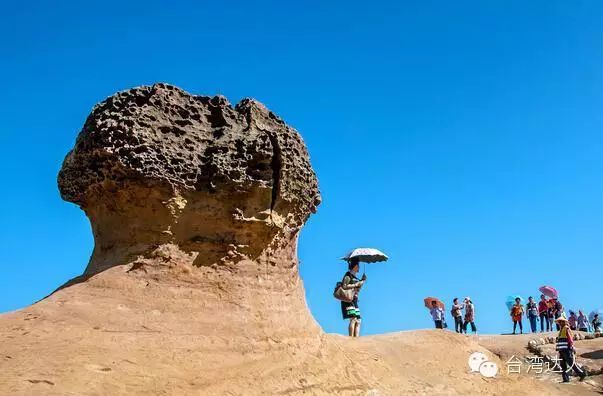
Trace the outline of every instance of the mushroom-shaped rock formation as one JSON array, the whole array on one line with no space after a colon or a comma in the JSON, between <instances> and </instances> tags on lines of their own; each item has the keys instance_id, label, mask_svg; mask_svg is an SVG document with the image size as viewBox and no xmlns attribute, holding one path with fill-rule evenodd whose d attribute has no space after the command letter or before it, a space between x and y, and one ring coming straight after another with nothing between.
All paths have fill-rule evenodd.
<instances>
[{"instance_id":1,"label":"mushroom-shaped rock formation","mask_svg":"<svg viewBox=\"0 0 603 396\"><path fill-rule=\"evenodd\" d=\"M212 97L192 95L171 85L157 84L118 93L96 106L86 121L74 148L67 156L59 175L59 187L63 198L79 205L90 217L95 239L95 250L86 273L93 274L118 264L123 264L150 253L163 244L172 244L195 256L194 266L228 265L242 258L257 260L261 255L284 258L282 250L287 250L286 261L294 260L295 239L301 227L320 202L317 180L310 164L308 154L300 135L260 103L250 99L244 99L234 108L221 96Z\"/></svg>"},{"instance_id":2,"label":"mushroom-shaped rock formation","mask_svg":"<svg viewBox=\"0 0 603 396\"><path fill-rule=\"evenodd\" d=\"M84 276L89 277L117 266L124 269L130 277L151 278L162 284L172 282L182 289L183 283L202 305L189 307L197 318L196 330L202 332L245 332L247 336L296 332L300 334L319 334L319 329L307 309L297 266L297 237L302 226L320 202L317 180L309 161L307 150L299 134L257 101L246 98L233 108L224 97L194 96L172 85L156 84L118 93L96 106L86 121L74 148L67 156L58 177L59 187L63 198L79 205L89 217L94 235L95 248ZM292 315L298 318L293 326L281 326ZM263 318L250 326L259 317Z\"/></svg>"}]
</instances>

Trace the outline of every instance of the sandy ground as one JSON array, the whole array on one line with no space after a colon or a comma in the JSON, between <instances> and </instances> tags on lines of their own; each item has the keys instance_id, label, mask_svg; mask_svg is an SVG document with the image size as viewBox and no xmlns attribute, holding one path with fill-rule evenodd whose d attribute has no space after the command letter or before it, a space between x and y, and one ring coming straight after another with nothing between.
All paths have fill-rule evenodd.
<instances>
[{"instance_id":1,"label":"sandy ground","mask_svg":"<svg viewBox=\"0 0 603 396\"><path fill-rule=\"evenodd\" d=\"M505 362L516 357L524 361L529 357L533 357L534 353L529 352L526 347L528 342L532 339L544 336L556 336L556 332L543 333L516 335L490 335L480 336L479 344L483 346L497 355ZM577 361L579 365L586 366L591 372L600 372L603 367L603 338L596 338L598 339L576 341L575 345L577 353ZM582 383L578 383L575 377L571 378L577 385L589 390L603 392L603 375L591 375ZM554 382L560 381L560 374L556 373L538 373L533 371L525 373L539 380ZM543 346L543 351L550 356L556 356L555 347L554 343ZM528 362L522 367L526 372L529 365Z\"/></svg>"},{"instance_id":2,"label":"sandy ground","mask_svg":"<svg viewBox=\"0 0 603 396\"><path fill-rule=\"evenodd\" d=\"M496 378L485 378L469 370L467 362L471 352L481 351L502 368L508 353L521 352L529 337L489 336L472 337L441 330L410 331L353 339L337 335L324 334L316 325L301 331L286 319L265 328L262 317L249 315L244 318L248 332L229 313L242 313L232 306L229 312L208 311L207 300L194 282L187 284L161 282L141 284L144 276L114 268L87 281L64 289L28 308L0 316L0 394L25 395L248 395L282 394L395 395L464 395L468 394L519 395L596 394L596 385L559 385L556 380L534 378L528 375L507 374L503 368Z\"/></svg>"}]
</instances>

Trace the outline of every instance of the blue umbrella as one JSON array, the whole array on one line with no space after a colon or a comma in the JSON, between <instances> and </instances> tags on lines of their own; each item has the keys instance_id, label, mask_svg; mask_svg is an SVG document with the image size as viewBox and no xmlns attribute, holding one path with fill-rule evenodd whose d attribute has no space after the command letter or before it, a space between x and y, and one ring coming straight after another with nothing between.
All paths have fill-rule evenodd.
<instances>
[{"instance_id":1,"label":"blue umbrella","mask_svg":"<svg viewBox=\"0 0 603 396\"><path fill-rule=\"evenodd\" d=\"M523 302L523 298L519 295L509 295L506 300L505 304L509 311L510 310L512 309L513 305L515 305L515 299L518 298L520 299L520 302Z\"/></svg>"}]
</instances>

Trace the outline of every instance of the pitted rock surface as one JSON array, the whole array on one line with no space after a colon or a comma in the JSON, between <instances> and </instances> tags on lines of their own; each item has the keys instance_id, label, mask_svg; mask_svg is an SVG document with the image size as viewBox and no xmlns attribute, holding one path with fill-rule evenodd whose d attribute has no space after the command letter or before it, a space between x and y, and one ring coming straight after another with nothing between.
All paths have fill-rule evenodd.
<instances>
[{"instance_id":1,"label":"pitted rock surface","mask_svg":"<svg viewBox=\"0 0 603 396\"><path fill-rule=\"evenodd\" d=\"M62 197L81 206L91 219L97 245L95 256L98 262L108 251L128 250L126 255L138 254L164 243L175 243L190 251L200 252L202 264L212 264L233 253L256 257L280 232L296 234L320 203L317 179L310 164L307 150L299 134L259 102L246 98L233 108L225 98L193 95L168 84L155 84L117 93L96 106L86 121L73 150L67 155L58 179ZM105 257L95 270L103 270L119 257ZM126 223L123 235L115 235L115 227L121 227ZM211 223L213 230L202 226Z\"/></svg>"},{"instance_id":2,"label":"pitted rock surface","mask_svg":"<svg viewBox=\"0 0 603 396\"><path fill-rule=\"evenodd\" d=\"M94 108L78 138L76 146L66 159L59 177L60 190L64 199L85 206L89 190L106 182L123 183L128 177L149 179L149 181L167 181L177 187L200 191L270 189L276 190L274 206L281 200L298 203L301 217L315 211L320 201L316 177L311 167L305 146L299 134L261 104L251 99L244 99L234 108L221 96L212 97L192 95L176 87L165 84L154 84L125 91L108 98Z\"/></svg>"}]
</instances>

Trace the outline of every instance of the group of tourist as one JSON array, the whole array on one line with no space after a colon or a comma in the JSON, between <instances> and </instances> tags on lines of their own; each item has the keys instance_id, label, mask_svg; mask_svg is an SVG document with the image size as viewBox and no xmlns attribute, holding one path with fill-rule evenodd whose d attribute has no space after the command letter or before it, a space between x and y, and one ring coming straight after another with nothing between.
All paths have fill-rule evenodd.
<instances>
[{"instance_id":1,"label":"group of tourist","mask_svg":"<svg viewBox=\"0 0 603 396\"><path fill-rule=\"evenodd\" d=\"M602 333L602 325L599 315L595 312L591 322L581 309L577 314L572 310L567 318L563 306L558 298L547 298L543 293L538 304L530 296L524 308L520 297L516 297L510 309L510 315L513 322L513 333L515 335L519 326L519 333L523 333L522 319L525 314L529 320L531 329L533 333L537 332L537 322L539 318L541 322L540 332L552 331L554 322L558 333L556 340L556 348L558 352L562 378L564 383L570 382L569 370L573 370L582 382L589 374L576 362L573 331L589 332L591 328L596 333ZM455 321L455 332L460 333L467 333L467 324L470 323L474 333L476 329L474 324L475 316L475 309L470 298L466 297L461 305L456 297L452 306L451 313ZM444 306L432 299L430 313L437 329L446 328ZM462 312L463 308L465 312L464 318Z\"/></svg>"},{"instance_id":2,"label":"group of tourist","mask_svg":"<svg viewBox=\"0 0 603 396\"><path fill-rule=\"evenodd\" d=\"M510 310L510 315L513 322L513 334L516 334L516 329L518 325L521 334L523 332L522 319L524 315L528 317L532 333L537 332L537 319L541 321L540 332L553 331L553 323L555 323L558 334L556 338L556 347L559 357L562 379L564 383L570 382L569 370L573 370L582 382L587 377L587 371L577 363L575 358L576 354L573 331L587 332L592 329L596 334L601 332L601 321L597 313L593 314L592 322L582 310L578 310L578 314L570 310L569 319L565 314L563 305L556 296L549 298L542 294L537 305L532 296L529 297L524 309L521 298L517 297Z\"/></svg>"},{"instance_id":3,"label":"group of tourist","mask_svg":"<svg viewBox=\"0 0 603 396\"><path fill-rule=\"evenodd\" d=\"M460 303L458 298L454 298L451 312L455 325L455 331L458 333L467 333L468 326L470 326L472 333L477 333L477 328L475 322L475 307L470 297L465 297L462 303ZM430 312L436 328L441 329L446 328L445 312L443 307L439 305L436 300L432 300Z\"/></svg>"},{"instance_id":4,"label":"group of tourist","mask_svg":"<svg viewBox=\"0 0 603 396\"><path fill-rule=\"evenodd\" d=\"M510 309L510 314L513 324L513 334L517 334L519 328L519 334L523 334L523 316L528 317L530 328L534 334L538 331L537 323L540 319L540 332L553 331L553 324L558 332L562 328L556 320L566 316L563 305L558 298L548 298L543 294L538 305L530 295L525 307L522 303L521 298L517 297ZM466 333L469 324L473 333L476 333L475 316L475 307L470 297L466 297L461 304L458 298L454 298L451 311L454 322L454 328L457 333ZM570 329L586 332L603 332L602 322L598 314L594 315L591 321L581 309L576 313L570 310L567 318ZM431 301L430 314L437 329L447 328L444 306L435 299Z\"/></svg>"},{"instance_id":5,"label":"group of tourist","mask_svg":"<svg viewBox=\"0 0 603 396\"><path fill-rule=\"evenodd\" d=\"M595 333L601 332L601 321L598 314L593 315L592 322L580 309L577 314L570 310L570 314L569 318L565 315L563 304L555 297L548 298L543 293L538 304L534 301L533 297L529 297L528 301L524 308L520 297L515 298L515 303L510 310L510 315L513 322L513 334L516 334L516 329L518 325L521 333L523 333L522 322L523 315L527 316L530 322L531 329L533 333L537 332L537 327L536 323L539 318L541 323L540 331L552 331L554 322L558 333L556 340L556 349L558 352L562 378L564 383L570 382L569 370L573 370L582 382L586 378L587 373L575 360L576 351L574 345L574 338L573 331L577 331L588 332L592 328Z\"/></svg>"},{"instance_id":6,"label":"group of tourist","mask_svg":"<svg viewBox=\"0 0 603 396\"><path fill-rule=\"evenodd\" d=\"M519 297L515 299L515 303L510 310L510 315L513 322L513 334L517 334L517 327L519 327L519 334L523 333L523 320L524 314L528 318L532 332L537 332L537 321L540 320L540 332L552 331L554 322L558 332L561 328L558 318L566 318L563 306L558 298L547 298L543 293L538 304L530 296L525 307ZM348 331L350 337L358 337L360 333L361 319L358 297L360 290L367 280L366 274L359 278L357 276L360 267L358 259L351 258L348 262L348 270L341 281L337 285L335 290L340 289L345 297L336 296L341 302L342 319L349 320ZM477 333L477 328L475 322L475 307L470 297L465 297L462 303L455 297L450 312L454 320L454 328L457 333L467 333L469 326L473 334ZM580 309L577 314L573 311L569 311L568 325L571 330L603 332L602 325L598 313L590 320ZM446 315L443 305L435 300L431 300L430 312L431 316L437 329L447 328Z\"/></svg>"},{"instance_id":7,"label":"group of tourist","mask_svg":"<svg viewBox=\"0 0 603 396\"><path fill-rule=\"evenodd\" d=\"M558 332L561 328L560 324L556 320L562 316L567 318L570 329L587 332L591 331L596 332L602 332L602 325L598 314L593 315L592 322L582 310L578 310L578 314L571 310L569 312L569 317L566 316L563 305L558 298L549 298L542 293L538 304L534 301L533 297L529 297L524 309L521 299L517 297L514 304L510 310L510 314L513 324L513 334L516 334L517 326L521 335L523 332L523 325L522 320L525 314L529 321L531 330L533 333L537 332L537 321L540 320L540 332L549 331L553 331L553 322Z\"/></svg>"}]
</instances>

